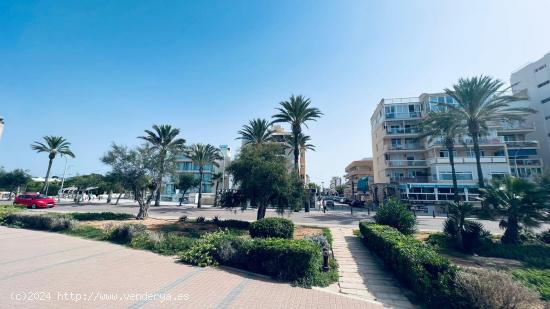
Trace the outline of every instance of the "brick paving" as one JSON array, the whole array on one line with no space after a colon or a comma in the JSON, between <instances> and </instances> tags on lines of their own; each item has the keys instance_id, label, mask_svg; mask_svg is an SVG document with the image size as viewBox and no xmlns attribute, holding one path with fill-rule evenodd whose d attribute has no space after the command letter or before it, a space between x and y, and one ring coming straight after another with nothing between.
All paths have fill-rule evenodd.
<instances>
[{"instance_id":1,"label":"brick paving","mask_svg":"<svg viewBox=\"0 0 550 309\"><path fill-rule=\"evenodd\" d=\"M333 236L333 250L336 260L338 261L340 274L339 283L340 292L369 300L378 302L385 307L394 308L416 308L405 295L411 292L401 288L400 284L394 278L384 267L379 259L375 256L362 244L360 239L353 234L353 229L349 228L331 228Z\"/></svg>"},{"instance_id":2,"label":"brick paving","mask_svg":"<svg viewBox=\"0 0 550 309\"><path fill-rule=\"evenodd\" d=\"M286 283L277 282L255 275L226 268L200 268L179 263L172 257L161 256L150 252L126 248L118 245L52 233L0 227L0 308L160 308L347 308L383 308L379 303L327 292L317 289L308 289L293 287Z\"/></svg>"}]
</instances>

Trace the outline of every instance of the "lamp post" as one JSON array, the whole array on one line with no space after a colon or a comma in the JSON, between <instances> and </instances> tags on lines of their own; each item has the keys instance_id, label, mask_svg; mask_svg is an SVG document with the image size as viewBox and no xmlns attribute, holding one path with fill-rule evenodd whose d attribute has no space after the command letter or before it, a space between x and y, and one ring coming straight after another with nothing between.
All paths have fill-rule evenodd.
<instances>
[{"instance_id":1,"label":"lamp post","mask_svg":"<svg viewBox=\"0 0 550 309\"><path fill-rule=\"evenodd\" d=\"M59 191L58 192L58 202L60 202L60 192L62 192L64 186L64 182L66 177L67 167L67 156L63 156L65 159L64 171L63 174L61 186Z\"/></svg>"}]
</instances>

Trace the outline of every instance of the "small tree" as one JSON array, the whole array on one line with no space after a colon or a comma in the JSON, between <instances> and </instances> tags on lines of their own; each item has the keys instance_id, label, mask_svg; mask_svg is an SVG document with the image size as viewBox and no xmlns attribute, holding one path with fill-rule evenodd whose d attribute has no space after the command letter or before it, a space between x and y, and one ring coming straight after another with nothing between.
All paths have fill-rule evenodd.
<instances>
[{"instance_id":1,"label":"small tree","mask_svg":"<svg viewBox=\"0 0 550 309\"><path fill-rule=\"evenodd\" d=\"M265 145L253 147L249 146L244 146L236 160L235 159L229 167L228 172L233 175L234 182L240 187L239 193L245 198L251 200L255 198L258 204L257 219L261 219L265 217L266 210L268 205L273 202L284 201L288 204L289 199L289 192L292 192L290 178L284 157L280 156L281 150L280 145L274 144L265 144Z\"/></svg>"},{"instance_id":2,"label":"small tree","mask_svg":"<svg viewBox=\"0 0 550 309\"><path fill-rule=\"evenodd\" d=\"M16 192L18 188L27 184L32 180L30 176L26 172L21 169L16 169L10 172L0 172L0 187L6 189L10 192L8 201L12 199L12 195Z\"/></svg>"},{"instance_id":3,"label":"small tree","mask_svg":"<svg viewBox=\"0 0 550 309\"><path fill-rule=\"evenodd\" d=\"M481 238L487 236L488 232L484 229L482 224L478 222L465 219L472 214L474 209L472 203L462 202L457 203L453 202L449 204L449 215L444 224L444 232L453 239L454 239L456 248L462 251L473 249L478 243Z\"/></svg>"},{"instance_id":4,"label":"small tree","mask_svg":"<svg viewBox=\"0 0 550 309\"><path fill-rule=\"evenodd\" d=\"M188 173L183 173L178 176L177 187L180 191L182 195L179 202L179 206L181 206L183 202L185 194L190 190L193 188L197 187L199 184L199 180L195 178L194 174Z\"/></svg>"},{"instance_id":5,"label":"small tree","mask_svg":"<svg viewBox=\"0 0 550 309\"><path fill-rule=\"evenodd\" d=\"M412 213L406 209L406 207L397 200L393 198L389 198L384 205L379 208L374 218L376 223L391 226L395 228L401 232L401 233L409 235L414 233L416 229L416 219Z\"/></svg>"},{"instance_id":6,"label":"small tree","mask_svg":"<svg viewBox=\"0 0 550 309\"><path fill-rule=\"evenodd\" d=\"M492 184L480 190L485 194L485 201L493 206L497 213L505 217L499 223L501 228L505 229L505 233L501 239L502 243L509 244L517 244L521 242L520 233L523 227L539 227L541 221L545 221L549 219L548 211L550 210L549 193L545 188L539 185L520 178L506 176L502 182L494 181Z\"/></svg>"}]
</instances>

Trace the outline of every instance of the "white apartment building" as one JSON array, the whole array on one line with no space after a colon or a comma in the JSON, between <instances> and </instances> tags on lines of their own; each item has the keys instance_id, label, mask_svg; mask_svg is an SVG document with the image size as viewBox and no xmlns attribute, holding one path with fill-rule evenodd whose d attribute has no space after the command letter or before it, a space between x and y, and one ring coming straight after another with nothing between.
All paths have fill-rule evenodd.
<instances>
[{"instance_id":1,"label":"white apartment building","mask_svg":"<svg viewBox=\"0 0 550 309\"><path fill-rule=\"evenodd\" d=\"M550 166L550 53L547 53L544 57L519 69L511 74L510 82L514 93L519 93L524 92L528 97L529 107L539 111L535 114L529 116L529 121L534 123L536 130L529 134L529 138L534 139L539 141L540 151L540 155L546 167ZM521 158L528 156L528 153Z\"/></svg>"},{"instance_id":2,"label":"white apartment building","mask_svg":"<svg viewBox=\"0 0 550 309\"><path fill-rule=\"evenodd\" d=\"M380 200L389 195L400 195L403 200L421 203L439 203L453 199L451 168L448 157L449 155L441 140L434 139L429 143L427 138L420 138L419 124L431 111L436 109L438 103L455 103L451 97L441 93L423 94L418 97L389 99L382 99L371 118L374 178L374 193ZM509 174L514 174L521 177L528 177L542 172L542 163L538 155L538 142L529 140L528 135L534 131L533 125L528 123L510 123L502 121L491 125L487 135L480 138L481 157L483 176L487 180ZM455 142L455 167L458 179L459 194L462 200L473 201L479 195L477 181L477 167L471 138L466 137ZM530 173L517 173L521 168L529 168ZM515 102L520 105L528 102Z\"/></svg>"}]
</instances>

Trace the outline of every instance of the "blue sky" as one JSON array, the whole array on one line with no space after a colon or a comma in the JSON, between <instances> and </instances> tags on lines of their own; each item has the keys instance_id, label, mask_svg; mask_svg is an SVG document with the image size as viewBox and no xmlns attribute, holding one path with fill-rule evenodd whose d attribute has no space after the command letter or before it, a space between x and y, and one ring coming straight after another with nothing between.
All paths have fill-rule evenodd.
<instances>
[{"instance_id":1,"label":"blue sky","mask_svg":"<svg viewBox=\"0 0 550 309\"><path fill-rule=\"evenodd\" d=\"M45 135L63 135L70 141L77 158L71 161L70 175L107 171L98 160L112 142L134 145L140 142L135 138L153 124L171 124L180 128L186 141L238 146L237 132L244 123L255 117L270 117L278 103L293 94L304 94L326 115L308 127L317 151L308 153L308 172L314 182L328 181L331 176L344 174L344 168L350 161L371 155L370 115L381 98L414 96L424 92L436 92L453 84L459 77L486 74L508 81L511 71L550 52L548 20L550 1L443 1L439 0L395 1L27 1L0 1L0 114L5 118L6 126L0 145L0 167L28 169L34 176L44 176L47 163L46 155L32 153L29 144ZM54 161L53 175L62 175L63 159Z\"/></svg>"}]
</instances>

